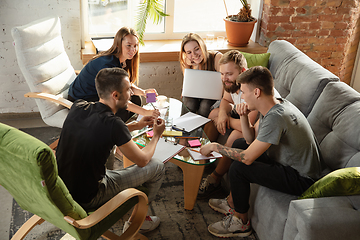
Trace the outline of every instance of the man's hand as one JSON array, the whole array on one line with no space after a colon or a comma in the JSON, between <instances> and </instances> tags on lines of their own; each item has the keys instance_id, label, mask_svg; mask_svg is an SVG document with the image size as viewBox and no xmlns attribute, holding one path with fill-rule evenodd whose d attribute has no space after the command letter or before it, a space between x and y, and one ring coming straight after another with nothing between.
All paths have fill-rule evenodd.
<instances>
[{"instance_id":1,"label":"man's hand","mask_svg":"<svg viewBox=\"0 0 360 240\"><path fill-rule=\"evenodd\" d=\"M251 112L248 107L247 103L244 102L236 105L236 109L237 113L241 116L246 116Z\"/></svg>"},{"instance_id":2,"label":"man's hand","mask_svg":"<svg viewBox=\"0 0 360 240\"><path fill-rule=\"evenodd\" d=\"M209 156L213 150L213 147L217 144L215 143L208 143L210 144L203 145L200 149L200 153L205 156Z\"/></svg>"},{"instance_id":3,"label":"man's hand","mask_svg":"<svg viewBox=\"0 0 360 240\"><path fill-rule=\"evenodd\" d=\"M219 110L219 114L216 123L216 127L219 133L223 135L226 133L226 129L230 127L230 123L229 116L225 113L221 113Z\"/></svg>"},{"instance_id":4,"label":"man's hand","mask_svg":"<svg viewBox=\"0 0 360 240\"><path fill-rule=\"evenodd\" d=\"M159 118L153 120L153 127L154 137L160 137L162 134L165 128L165 121L163 119Z\"/></svg>"},{"instance_id":5,"label":"man's hand","mask_svg":"<svg viewBox=\"0 0 360 240\"><path fill-rule=\"evenodd\" d=\"M154 117L150 116L145 116L143 117L142 117L140 121L138 123L138 129L141 129L147 126L152 126L154 122Z\"/></svg>"}]
</instances>

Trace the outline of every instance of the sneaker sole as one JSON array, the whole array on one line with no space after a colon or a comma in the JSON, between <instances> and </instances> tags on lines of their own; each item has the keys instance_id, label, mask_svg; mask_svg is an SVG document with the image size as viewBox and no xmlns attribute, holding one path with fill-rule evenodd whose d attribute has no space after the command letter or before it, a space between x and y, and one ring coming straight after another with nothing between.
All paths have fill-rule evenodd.
<instances>
[{"instance_id":1,"label":"sneaker sole","mask_svg":"<svg viewBox=\"0 0 360 240\"><path fill-rule=\"evenodd\" d=\"M247 232L235 233L221 234L212 232L209 228L208 226L208 231L213 235L217 237L225 238L236 237L246 237L252 234L252 229L251 229Z\"/></svg>"},{"instance_id":2,"label":"sneaker sole","mask_svg":"<svg viewBox=\"0 0 360 240\"><path fill-rule=\"evenodd\" d=\"M231 212L227 212L224 210L220 208L216 207L212 205L211 204L210 202L208 203L210 207L211 208L215 211L221 213L225 215L231 214Z\"/></svg>"}]
</instances>

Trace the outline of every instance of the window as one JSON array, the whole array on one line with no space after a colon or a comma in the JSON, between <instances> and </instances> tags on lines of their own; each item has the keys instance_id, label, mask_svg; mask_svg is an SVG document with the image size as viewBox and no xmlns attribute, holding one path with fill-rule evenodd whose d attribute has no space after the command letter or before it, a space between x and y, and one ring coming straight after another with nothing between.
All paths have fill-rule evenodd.
<instances>
[{"instance_id":1,"label":"window","mask_svg":"<svg viewBox=\"0 0 360 240\"><path fill-rule=\"evenodd\" d=\"M230 0L226 0L227 12L225 8L223 0L165 0L166 13L170 15L159 25L154 25L149 19L146 27L145 40L166 39L181 39L186 33L195 32L205 38L206 34L211 33L217 36L225 36L225 25L223 19L227 14L236 14L242 6L240 1ZM82 12L84 29L83 34L86 41L93 37L104 37L109 36L113 37L118 30L123 26L127 26L134 27L135 23L135 17L140 0L82 0Z\"/></svg>"}]
</instances>

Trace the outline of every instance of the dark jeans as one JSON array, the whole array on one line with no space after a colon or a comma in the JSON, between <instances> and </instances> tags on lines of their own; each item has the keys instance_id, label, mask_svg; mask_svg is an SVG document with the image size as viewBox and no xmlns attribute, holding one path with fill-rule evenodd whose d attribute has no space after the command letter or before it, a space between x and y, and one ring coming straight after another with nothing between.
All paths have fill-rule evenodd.
<instances>
[{"instance_id":1,"label":"dark jeans","mask_svg":"<svg viewBox=\"0 0 360 240\"><path fill-rule=\"evenodd\" d=\"M123 121L124 122L125 122L134 115L134 113L129 111L125 109L119 109L117 113L115 115L120 117ZM131 95L130 101L135 104L139 106L141 106L141 97L137 96L138 95L133 95L132 97ZM95 98L85 99L85 100L90 102L94 102L99 101L99 98L97 97L93 97ZM73 102L76 100L68 94L68 100L72 101Z\"/></svg>"},{"instance_id":2,"label":"dark jeans","mask_svg":"<svg viewBox=\"0 0 360 240\"><path fill-rule=\"evenodd\" d=\"M234 203L235 211L239 213L247 213L249 209L250 183L254 183L285 193L295 195L300 195L315 182L310 178L300 176L299 172L290 166L285 166L269 158L265 152L249 166L241 162L235 161L234 160L229 170L230 186ZM247 149L248 145L244 139L237 139L232 146L234 148L243 149Z\"/></svg>"},{"instance_id":3,"label":"dark jeans","mask_svg":"<svg viewBox=\"0 0 360 240\"><path fill-rule=\"evenodd\" d=\"M191 112L196 113L197 113L202 116L207 117L209 116L211 106L216 102L216 100L206 99L195 98L189 97L183 97L183 99L182 99L184 104Z\"/></svg>"}]
</instances>

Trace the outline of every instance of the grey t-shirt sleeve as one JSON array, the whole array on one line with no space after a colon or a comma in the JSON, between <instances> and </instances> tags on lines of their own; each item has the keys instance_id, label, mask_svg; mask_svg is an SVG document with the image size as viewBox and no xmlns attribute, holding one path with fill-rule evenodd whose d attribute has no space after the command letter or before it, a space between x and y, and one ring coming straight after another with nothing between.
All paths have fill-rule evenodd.
<instances>
[{"instance_id":1,"label":"grey t-shirt sleeve","mask_svg":"<svg viewBox=\"0 0 360 240\"><path fill-rule=\"evenodd\" d=\"M284 121L282 117L281 116L276 114L271 113L264 116L266 117L261 117L259 124L259 130L258 134L257 139L258 140L262 142L266 142L274 145L278 145L280 142L281 136L284 134L285 130L283 126L285 126L283 122Z\"/></svg>"}]
</instances>

